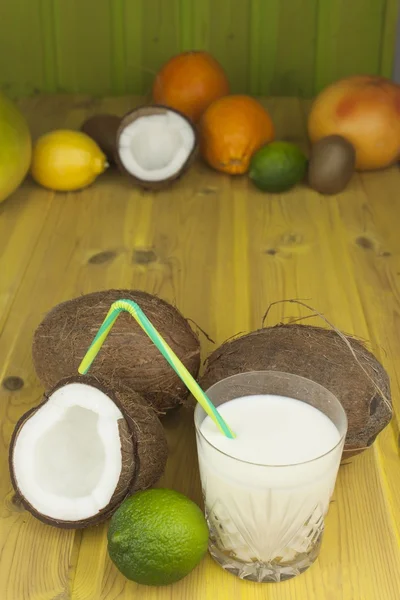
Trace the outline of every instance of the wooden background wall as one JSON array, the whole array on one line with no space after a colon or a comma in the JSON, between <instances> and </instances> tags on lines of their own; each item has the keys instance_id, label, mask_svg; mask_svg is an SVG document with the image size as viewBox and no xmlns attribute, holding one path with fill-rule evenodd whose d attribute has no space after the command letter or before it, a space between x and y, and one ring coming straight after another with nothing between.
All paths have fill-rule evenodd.
<instances>
[{"instance_id":1,"label":"wooden background wall","mask_svg":"<svg viewBox=\"0 0 400 600\"><path fill-rule=\"evenodd\" d=\"M393 67L398 0L0 0L0 87L13 96L31 94L36 91L85 92L94 94L147 93L151 84L152 74L173 54L186 49L207 48L222 62L231 79L233 90L256 94L311 96L329 82L346 75L363 72L391 76Z\"/></svg>"}]
</instances>

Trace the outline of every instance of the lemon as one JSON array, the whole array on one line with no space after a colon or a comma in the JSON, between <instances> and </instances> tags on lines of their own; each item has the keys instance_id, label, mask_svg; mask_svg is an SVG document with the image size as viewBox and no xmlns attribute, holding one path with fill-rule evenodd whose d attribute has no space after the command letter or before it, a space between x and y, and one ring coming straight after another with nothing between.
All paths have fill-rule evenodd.
<instances>
[{"instance_id":1,"label":"lemon","mask_svg":"<svg viewBox=\"0 0 400 600\"><path fill-rule=\"evenodd\" d=\"M111 559L120 571L129 579L143 585L165 585L173 583L188 575L201 560L206 552L208 543L208 528L204 515L198 506L184 495L170 489L153 489L139 492L124 501L112 517L108 533L108 550Z\"/></svg>"},{"instance_id":2,"label":"lemon","mask_svg":"<svg viewBox=\"0 0 400 600\"><path fill-rule=\"evenodd\" d=\"M107 167L106 157L94 140L82 132L62 129L50 132L40 137L34 145L31 169L32 176L37 183L47 188L58 191L71 191L83 188L91 184Z\"/></svg>"}]
</instances>

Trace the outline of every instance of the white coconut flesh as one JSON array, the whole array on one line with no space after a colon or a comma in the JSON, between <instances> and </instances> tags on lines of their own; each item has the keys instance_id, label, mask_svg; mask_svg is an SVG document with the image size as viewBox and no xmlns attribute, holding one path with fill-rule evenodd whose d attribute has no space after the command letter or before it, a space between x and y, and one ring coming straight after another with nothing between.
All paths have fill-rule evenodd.
<instances>
[{"instance_id":1,"label":"white coconut flesh","mask_svg":"<svg viewBox=\"0 0 400 600\"><path fill-rule=\"evenodd\" d=\"M195 146L195 134L191 125L184 117L172 111L167 111L163 114L141 116L126 125L119 137L118 150L121 162L127 171L138 179L153 182L163 181L180 172L186 163Z\"/></svg>"},{"instance_id":2,"label":"white coconut flesh","mask_svg":"<svg viewBox=\"0 0 400 600\"><path fill-rule=\"evenodd\" d=\"M115 491L121 474L122 464L121 445L118 422L123 416L120 410L105 393L89 385L77 383L70 383L56 390L44 405L35 412L23 425L16 439L12 457L14 474L20 493L39 513L56 520L77 521L91 517L108 505Z\"/></svg>"}]
</instances>

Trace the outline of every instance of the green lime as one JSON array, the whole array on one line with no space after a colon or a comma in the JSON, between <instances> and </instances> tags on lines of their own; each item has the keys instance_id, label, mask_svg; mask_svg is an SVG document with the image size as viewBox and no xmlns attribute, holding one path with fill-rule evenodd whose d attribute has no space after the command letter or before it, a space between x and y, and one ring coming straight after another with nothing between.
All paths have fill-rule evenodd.
<instances>
[{"instance_id":1,"label":"green lime","mask_svg":"<svg viewBox=\"0 0 400 600\"><path fill-rule=\"evenodd\" d=\"M111 559L124 576L140 584L149 585L165 585L173 583L188 575L201 560L206 552L208 544L208 528L204 515L198 506L184 495L170 489L153 489L139 492L124 501L112 517L108 533L108 550Z\"/></svg>"},{"instance_id":2,"label":"green lime","mask_svg":"<svg viewBox=\"0 0 400 600\"><path fill-rule=\"evenodd\" d=\"M304 178L307 168L307 159L299 147L291 143L282 141L277 141L266 145L259 149L253 156L250 163L249 176L255 185L261 190L273 193L278 193L288 190Z\"/></svg>"}]
</instances>

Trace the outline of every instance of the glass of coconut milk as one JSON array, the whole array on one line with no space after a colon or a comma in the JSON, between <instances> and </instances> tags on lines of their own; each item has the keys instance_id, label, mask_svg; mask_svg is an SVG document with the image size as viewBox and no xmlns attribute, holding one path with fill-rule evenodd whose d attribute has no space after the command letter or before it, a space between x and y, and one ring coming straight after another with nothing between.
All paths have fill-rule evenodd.
<instances>
[{"instance_id":1,"label":"glass of coconut milk","mask_svg":"<svg viewBox=\"0 0 400 600\"><path fill-rule=\"evenodd\" d=\"M207 390L207 394L236 435L234 440L225 437L198 403L195 412L195 420L199 465L207 519L210 532L209 550L213 558L225 569L243 579L260 582L279 582L293 577L305 571L316 559L319 553L324 527L324 520L334 488L347 430L346 414L337 398L322 386L305 378L281 372L266 371L244 373L224 379Z\"/></svg>"}]
</instances>

